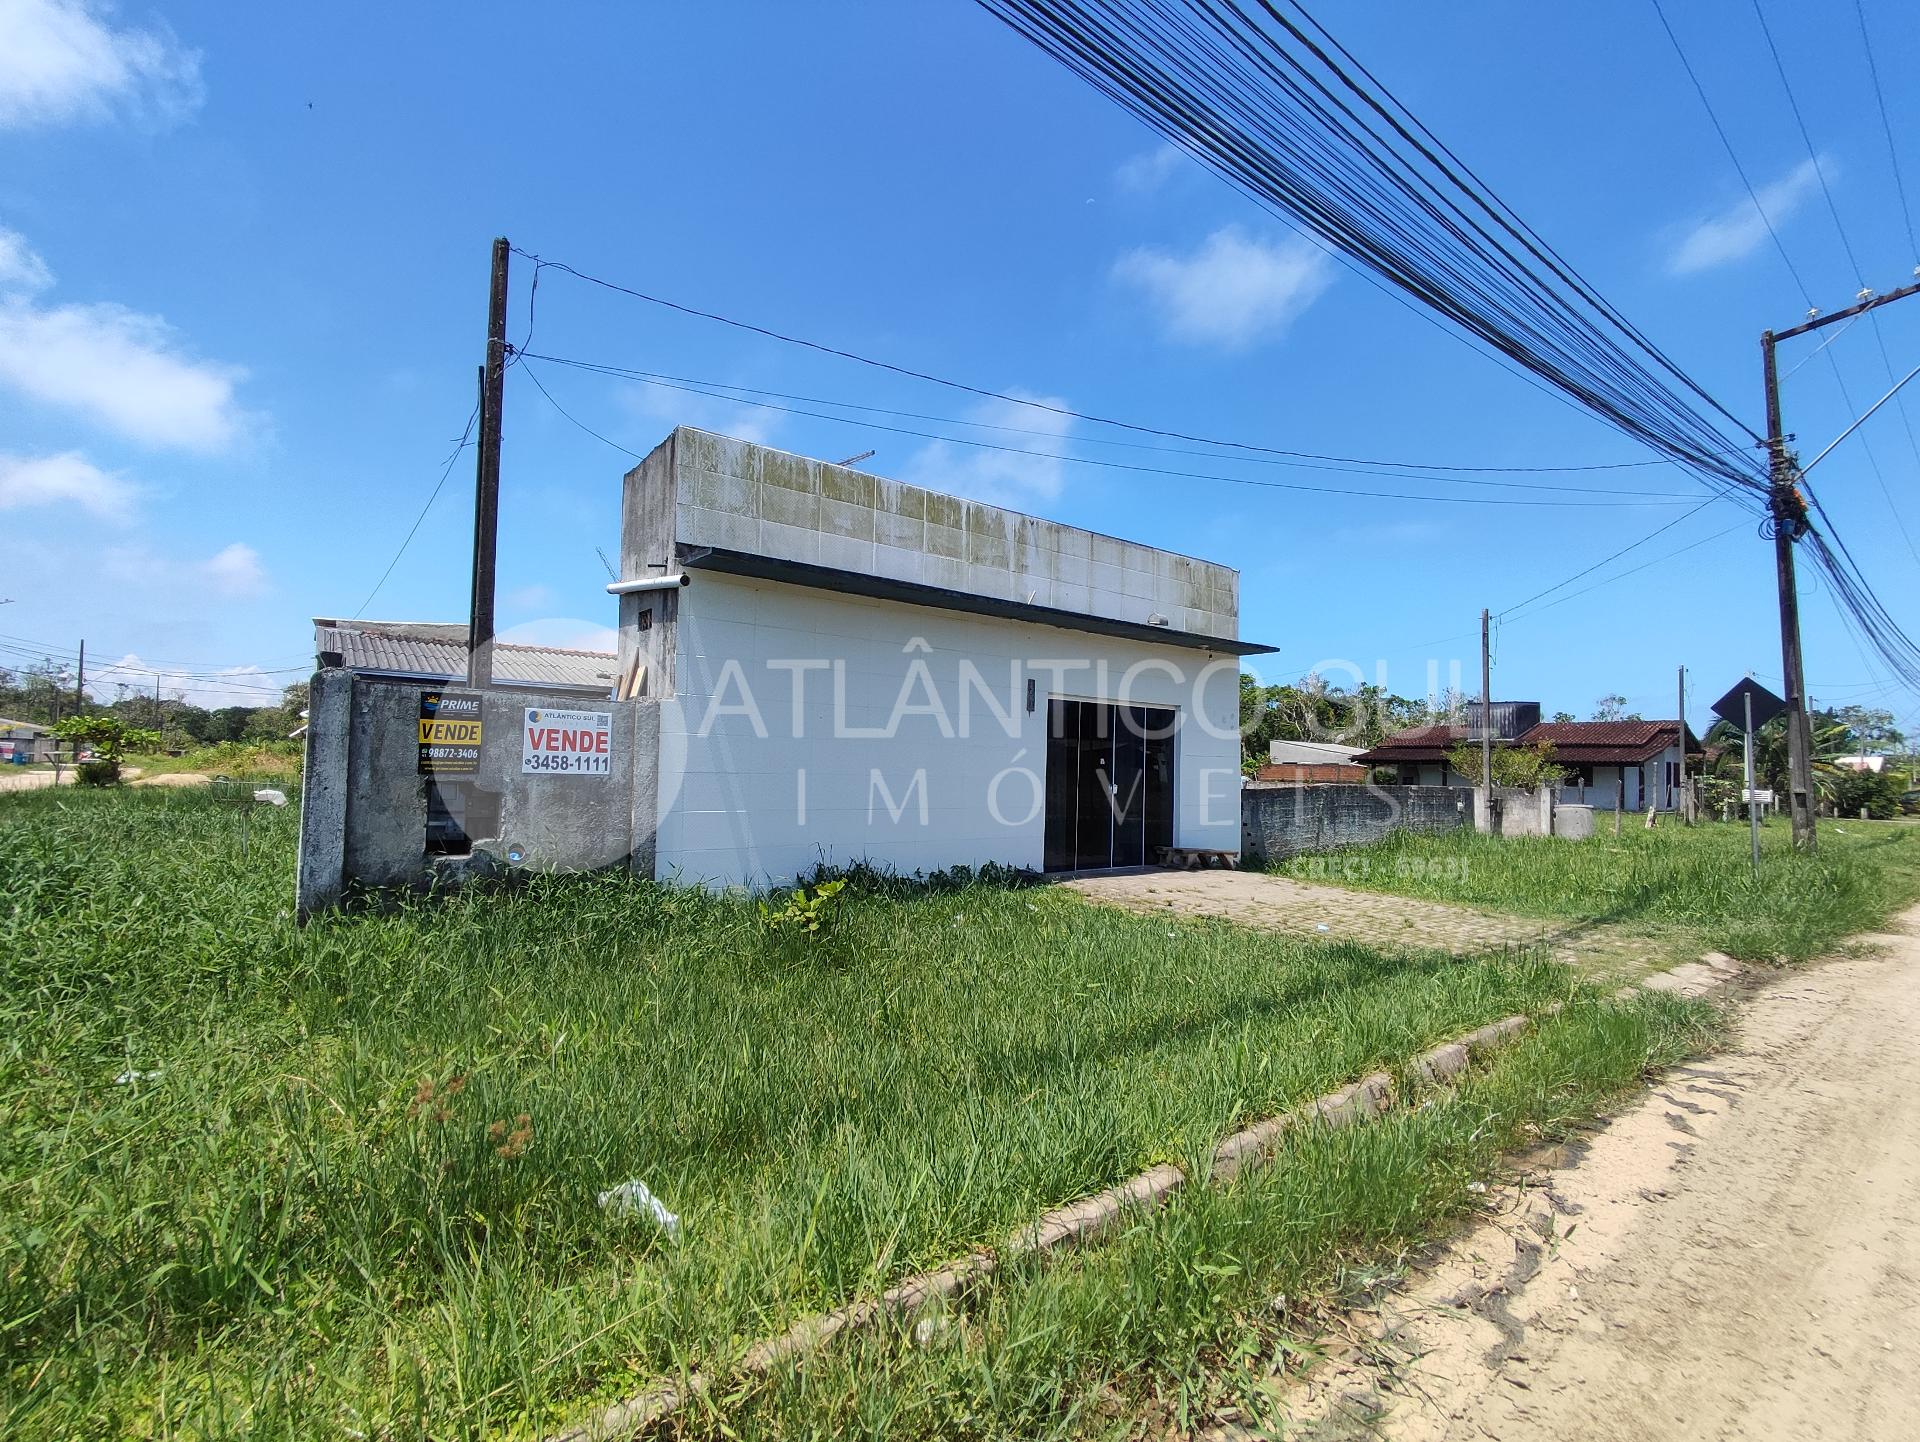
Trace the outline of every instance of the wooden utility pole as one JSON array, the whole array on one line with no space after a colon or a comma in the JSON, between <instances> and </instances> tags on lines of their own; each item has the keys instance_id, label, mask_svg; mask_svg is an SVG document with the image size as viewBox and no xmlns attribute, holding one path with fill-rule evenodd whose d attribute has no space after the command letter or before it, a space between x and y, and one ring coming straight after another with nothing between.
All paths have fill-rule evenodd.
<instances>
[{"instance_id":1,"label":"wooden utility pole","mask_svg":"<svg viewBox=\"0 0 1920 1442\"><path fill-rule=\"evenodd\" d=\"M78 662L74 698L74 713L76 717L84 714L84 694L86 659L85 642L83 638L79 643Z\"/></svg>"},{"instance_id":2,"label":"wooden utility pole","mask_svg":"<svg viewBox=\"0 0 1920 1442\"><path fill-rule=\"evenodd\" d=\"M510 245L505 237L493 241L486 351L482 369L467 677L469 688L491 685L494 637L495 588L504 373L506 358L506 316Z\"/></svg>"},{"instance_id":3,"label":"wooden utility pole","mask_svg":"<svg viewBox=\"0 0 1920 1442\"><path fill-rule=\"evenodd\" d=\"M1920 283L1914 283L1782 330L1763 332L1761 339L1770 479L1770 527L1774 538L1789 749L1789 799L1793 846L1811 854L1816 846L1812 776L1812 739L1805 692L1793 549L1793 545L1810 529L1806 504L1798 486L1800 468L1782 424L1776 357L1776 344L1920 293Z\"/></svg>"}]
</instances>

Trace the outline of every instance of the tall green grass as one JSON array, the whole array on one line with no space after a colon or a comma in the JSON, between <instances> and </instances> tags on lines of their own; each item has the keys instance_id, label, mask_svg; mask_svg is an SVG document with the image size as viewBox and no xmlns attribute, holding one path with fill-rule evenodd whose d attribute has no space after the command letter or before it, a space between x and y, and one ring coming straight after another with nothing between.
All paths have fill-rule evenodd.
<instances>
[{"instance_id":1,"label":"tall green grass","mask_svg":"<svg viewBox=\"0 0 1920 1442\"><path fill-rule=\"evenodd\" d=\"M1281 875L1535 915L1688 928L1702 945L1745 959L1806 959L1834 946L1850 934L1881 926L1896 911L1920 899L1920 826L1851 820L1821 823L1817 856L1793 853L1786 823L1772 820L1763 827L1762 863L1757 875L1751 864L1748 827L1717 823L1684 828L1669 820L1650 832L1630 819L1617 838L1605 828L1588 840L1486 837L1466 830L1436 836L1397 831L1375 846L1290 858L1274 867Z\"/></svg>"},{"instance_id":2,"label":"tall green grass","mask_svg":"<svg viewBox=\"0 0 1920 1442\"><path fill-rule=\"evenodd\" d=\"M1218 923L1178 924L1092 907L1067 892L982 887L904 898L847 893L819 944L768 934L750 901L606 877L538 879L508 890L414 899L297 929L289 919L294 812L255 807L245 854L235 807L205 793L39 794L0 799L0 1434L39 1439L85 1435L470 1437L538 1428L666 1370L718 1364L792 1319L998 1236L1039 1211L1162 1160L1198 1158L1222 1132L1496 1016L1570 994L1567 974L1531 958L1453 959L1296 943ZM638 1176L683 1217L682 1241L596 1205L599 1190Z\"/></svg>"},{"instance_id":3,"label":"tall green grass","mask_svg":"<svg viewBox=\"0 0 1920 1442\"><path fill-rule=\"evenodd\" d=\"M1300 1303L1381 1277L1440 1224L1483 1205L1471 1185L1494 1170L1501 1152L1555 1137L1636 1086L1645 1073L1712 1043L1715 1021L1699 1004L1649 996L1627 1007L1582 999L1426 1106L1401 1110L1363 1128L1296 1133L1273 1170L1250 1174L1229 1188L1186 1190L1110 1244L1046 1265L1009 1269L967 1314L916 1346L910 1331L868 1337L732 1396L696 1404L681 1433L696 1438L1056 1438L1188 1434L1226 1404L1283 1435L1272 1374L1311 1351L1314 1339Z\"/></svg>"}]
</instances>

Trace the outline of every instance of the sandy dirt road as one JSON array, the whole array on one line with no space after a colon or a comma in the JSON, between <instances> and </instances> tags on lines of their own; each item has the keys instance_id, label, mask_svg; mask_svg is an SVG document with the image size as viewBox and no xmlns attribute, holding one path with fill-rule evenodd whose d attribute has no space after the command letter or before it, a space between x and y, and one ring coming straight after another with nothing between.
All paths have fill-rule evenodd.
<instances>
[{"instance_id":1,"label":"sandy dirt road","mask_svg":"<svg viewBox=\"0 0 1920 1442\"><path fill-rule=\"evenodd\" d=\"M1377 1306L1344 1319L1354 1331L1285 1395L1291 1436L1573 1442L1577 1439L1850 1439L1920 1437L1920 956L1920 908L1872 954L1779 974L1739 1005L1736 1038L1727 1053L1679 1069L1582 1144L1539 1158L1522 1183L1490 1192L1487 1216Z\"/></svg>"}]
</instances>

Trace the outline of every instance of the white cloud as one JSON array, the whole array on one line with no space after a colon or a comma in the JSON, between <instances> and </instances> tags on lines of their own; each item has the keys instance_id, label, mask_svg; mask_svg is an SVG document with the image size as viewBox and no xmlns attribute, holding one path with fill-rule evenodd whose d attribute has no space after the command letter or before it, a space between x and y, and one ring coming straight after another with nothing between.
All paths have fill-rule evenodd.
<instances>
[{"instance_id":1,"label":"white cloud","mask_svg":"<svg viewBox=\"0 0 1920 1442\"><path fill-rule=\"evenodd\" d=\"M921 448L902 469L902 478L933 490L969 497L997 505L1020 508L1056 499L1064 487L1066 465L1058 458L971 447L938 440ZM988 443L1025 450L1060 451L1071 432L1073 418L1023 402L1066 408L1064 399L1015 392L1016 400L989 400L970 409L964 419L975 425L1015 427L1020 430L983 430L978 438Z\"/></svg>"},{"instance_id":2,"label":"white cloud","mask_svg":"<svg viewBox=\"0 0 1920 1442\"><path fill-rule=\"evenodd\" d=\"M1114 266L1115 279L1139 289L1160 312L1170 335L1184 342L1237 349L1281 332L1331 285L1335 270L1323 252L1300 236L1265 242L1235 225L1216 230L1191 254L1182 256L1154 248L1140 248L1123 255Z\"/></svg>"},{"instance_id":3,"label":"white cloud","mask_svg":"<svg viewBox=\"0 0 1920 1442\"><path fill-rule=\"evenodd\" d=\"M145 544L115 547L101 554L99 565L106 579L126 589L131 596L145 596L155 603L216 600L246 600L266 592L270 582L256 550L242 543L233 543L206 557L166 555Z\"/></svg>"},{"instance_id":4,"label":"white cloud","mask_svg":"<svg viewBox=\"0 0 1920 1442\"><path fill-rule=\"evenodd\" d=\"M47 456L19 456L0 453L0 510L39 505L79 507L107 520L127 521L136 496L135 488L121 477L98 469L76 451Z\"/></svg>"},{"instance_id":5,"label":"white cloud","mask_svg":"<svg viewBox=\"0 0 1920 1442\"><path fill-rule=\"evenodd\" d=\"M87 0L5 0L0 5L0 128L103 120L117 113L154 122L175 121L196 108L203 97L197 52L183 48L165 28L144 30L110 26L102 7Z\"/></svg>"},{"instance_id":6,"label":"white cloud","mask_svg":"<svg viewBox=\"0 0 1920 1442\"><path fill-rule=\"evenodd\" d=\"M619 648L617 631L603 624L577 618L551 617L522 623L499 631L495 639L513 644L541 646L573 650L601 652L616 652Z\"/></svg>"},{"instance_id":7,"label":"white cloud","mask_svg":"<svg viewBox=\"0 0 1920 1442\"><path fill-rule=\"evenodd\" d=\"M198 566L200 572L216 591L225 596L237 598L256 596L267 588L267 578L258 553L251 547L241 543L232 543Z\"/></svg>"},{"instance_id":8,"label":"white cloud","mask_svg":"<svg viewBox=\"0 0 1920 1442\"><path fill-rule=\"evenodd\" d=\"M502 598L503 605L508 609L516 612L535 611L547 609L553 605L555 598L552 588L544 584L535 583L508 590Z\"/></svg>"},{"instance_id":9,"label":"white cloud","mask_svg":"<svg viewBox=\"0 0 1920 1442\"><path fill-rule=\"evenodd\" d=\"M1129 158L1116 167L1114 178L1116 188L1125 194L1146 195L1155 192L1177 173L1189 157L1177 147L1165 143Z\"/></svg>"},{"instance_id":10,"label":"white cloud","mask_svg":"<svg viewBox=\"0 0 1920 1442\"><path fill-rule=\"evenodd\" d=\"M143 444L205 451L218 449L233 441L243 423L233 392L245 373L235 367L195 359L183 353L171 328L162 319L110 303L42 307L18 295L0 298L0 381L37 400L84 414Z\"/></svg>"},{"instance_id":11,"label":"white cloud","mask_svg":"<svg viewBox=\"0 0 1920 1442\"><path fill-rule=\"evenodd\" d=\"M87 692L96 699L108 703L123 694L152 697L157 676L162 697L213 710L228 707L269 707L277 705L288 683L306 679L299 672L269 674L256 665L242 665L201 672L176 670L146 662L136 653L129 653L98 668L90 662Z\"/></svg>"},{"instance_id":12,"label":"white cloud","mask_svg":"<svg viewBox=\"0 0 1920 1442\"><path fill-rule=\"evenodd\" d=\"M1819 168L1811 158L1749 196L1744 196L1721 212L1698 223L1682 237L1667 261L1668 272L1678 275L1691 274L1746 257L1767 239L1769 219L1777 230L1813 193L1819 182L1821 167L1832 177L1834 164L1823 156Z\"/></svg>"},{"instance_id":13,"label":"white cloud","mask_svg":"<svg viewBox=\"0 0 1920 1442\"><path fill-rule=\"evenodd\" d=\"M52 285L52 275L42 259L18 232L0 225L0 295L33 293Z\"/></svg>"},{"instance_id":14,"label":"white cloud","mask_svg":"<svg viewBox=\"0 0 1920 1442\"><path fill-rule=\"evenodd\" d=\"M757 444L768 444L777 433L781 416L779 412L661 386L638 383L622 389L621 402L635 416L669 426L686 425ZM643 449L665 437L663 432L635 449Z\"/></svg>"}]
</instances>

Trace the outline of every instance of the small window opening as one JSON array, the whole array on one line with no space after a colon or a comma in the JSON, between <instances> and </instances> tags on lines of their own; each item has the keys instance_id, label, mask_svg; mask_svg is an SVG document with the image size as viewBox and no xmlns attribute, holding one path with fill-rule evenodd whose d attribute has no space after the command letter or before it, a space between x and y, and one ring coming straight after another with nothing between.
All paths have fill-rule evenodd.
<instances>
[{"instance_id":1,"label":"small window opening","mask_svg":"<svg viewBox=\"0 0 1920 1442\"><path fill-rule=\"evenodd\" d=\"M425 850L428 855L455 857L471 856L474 840L498 836L500 827L501 799L499 795L462 782L434 782L429 784Z\"/></svg>"}]
</instances>

